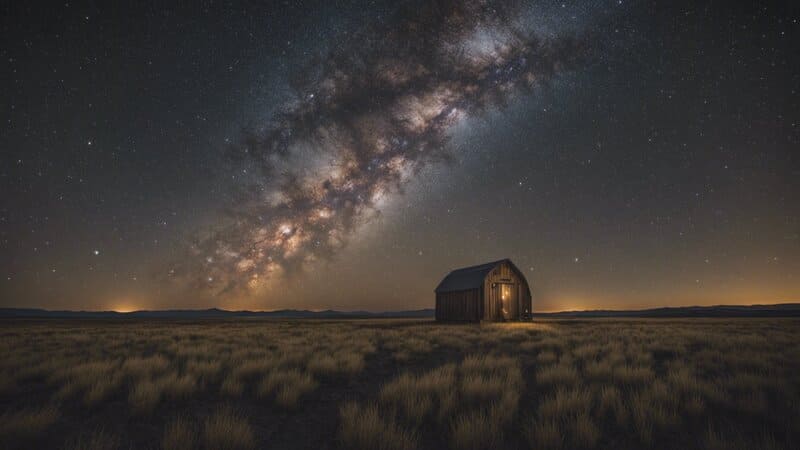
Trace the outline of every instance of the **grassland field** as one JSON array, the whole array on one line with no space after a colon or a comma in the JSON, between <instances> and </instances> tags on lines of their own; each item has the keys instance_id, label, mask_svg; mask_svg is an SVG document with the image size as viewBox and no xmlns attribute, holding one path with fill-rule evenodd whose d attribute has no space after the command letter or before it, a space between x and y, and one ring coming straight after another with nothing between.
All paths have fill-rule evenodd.
<instances>
[{"instance_id":1,"label":"grassland field","mask_svg":"<svg viewBox=\"0 0 800 450\"><path fill-rule=\"evenodd\" d=\"M220 320L196 321L146 320L11 320L0 322L0 449L168 449L336 449L485 449L489 448L576 449L604 448L625 449L759 449L800 448L800 319L630 319L540 320L528 323L441 325L427 320L324 320Z\"/></svg>"}]
</instances>

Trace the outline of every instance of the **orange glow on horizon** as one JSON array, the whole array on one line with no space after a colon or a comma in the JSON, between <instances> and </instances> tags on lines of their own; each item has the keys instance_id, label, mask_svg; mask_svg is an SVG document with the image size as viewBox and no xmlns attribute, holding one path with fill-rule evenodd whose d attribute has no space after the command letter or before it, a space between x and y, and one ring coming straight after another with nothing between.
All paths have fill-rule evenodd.
<instances>
[{"instance_id":1,"label":"orange glow on horizon","mask_svg":"<svg viewBox=\"0 0 800 450\"><path fill-rule=\"evenodd\" d=\"M137 299L131 298L121 298L110 302L108 309L115 312L122 313L127 313L141 310L145 308L142 301Z\"/></svg>"}]
</instances>

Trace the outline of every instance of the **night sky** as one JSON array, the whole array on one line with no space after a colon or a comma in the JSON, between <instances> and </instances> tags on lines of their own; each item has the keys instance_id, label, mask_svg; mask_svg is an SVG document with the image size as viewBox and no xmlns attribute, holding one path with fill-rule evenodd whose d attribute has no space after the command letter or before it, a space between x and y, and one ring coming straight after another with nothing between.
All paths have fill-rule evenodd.
<instances>
[{"instance_id":1,"label":"night sky","mask_svg":"<svg viewBox=\"0 0 800 450\"><path fill-rule=\"evenodd\" d=\"M536 311L722 304L776 303L800 300L800 8L788 2L651 2L645 1L493 2L469 1L312 2L135 2L6 2L2 7L0 169L0 306L59 309L280 308L397 310L433 307L433 288L450 269L509 257L529 279Z\"/></svg>"}]
</instances>

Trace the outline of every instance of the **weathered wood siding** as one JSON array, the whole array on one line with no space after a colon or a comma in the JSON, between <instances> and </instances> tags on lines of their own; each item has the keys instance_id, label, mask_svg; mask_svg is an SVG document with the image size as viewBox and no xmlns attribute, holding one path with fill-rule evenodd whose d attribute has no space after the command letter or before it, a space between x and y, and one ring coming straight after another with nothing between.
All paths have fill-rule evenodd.
<instances>
[{"instance_id":1,"label":"weathered wood siding","mask_svg":"<svg viewBox=\"0 0 800 450\"><path fill-rule=\"evenodd\" d=\"M436 320L463 321L479 321L481 318L481 289L474 289L462 291L439 293L436 294L436 303L435 314Z\"/></svg>"},{"instance_id":2,"label":"weathered wood siding","mask_svg":"<svg viewBox=\"0 0 800 450\"><path fill-rule=\"evenodd\" d=\"M499 288L501 284L507 284L513 290L512 295L517 299L509 304L509 312L512 320L520 319L521 314L526 310L531 311L531 300L529 288L526 280L519 275L509 264L504 262L495 267L486 277L483 288L484 292L484 320L495 321L500 321L504 320L502 309L502 301Z\"/></svg>"}]
</instances>

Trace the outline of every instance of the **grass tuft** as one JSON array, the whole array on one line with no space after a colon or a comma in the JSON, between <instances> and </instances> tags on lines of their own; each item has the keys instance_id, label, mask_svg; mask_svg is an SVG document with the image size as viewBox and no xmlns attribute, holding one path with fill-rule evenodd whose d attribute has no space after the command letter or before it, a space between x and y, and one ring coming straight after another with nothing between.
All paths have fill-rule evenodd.
<instances>
[{"instance_id":1,"label":"grass tuft","mask_svg":"<svg viewBox=\"0 0 800 450\"><path fill-rule=\"evenodd\" d=\"M229 408L224 408L214 414L206 420L203 435L203 442L206 449L211 450L248 450L256 447L254 434L251 427L246 418Z\"/></svg>"}]
</instances>

